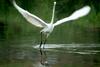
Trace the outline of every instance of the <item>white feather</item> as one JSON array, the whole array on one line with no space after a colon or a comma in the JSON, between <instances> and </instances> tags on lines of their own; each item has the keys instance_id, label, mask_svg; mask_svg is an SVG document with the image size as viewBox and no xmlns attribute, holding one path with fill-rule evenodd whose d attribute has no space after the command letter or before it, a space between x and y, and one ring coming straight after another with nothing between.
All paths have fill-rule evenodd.
<instances>
[{"instance_id":1,"label":"white feather","mask_svg":"<svg viewBox=\"0 0 100 67\"><path fill-rule=\"evenodd\" d=\"M71 20L75 20L86 15L90 12L90 7L88 6L86 6L78 10L71 14L73 15L70 16L60 20L55 23L54 22L54 26L56 26L63 23Z\"/></svg>"},{"instance_id":2,"label":"white feather","mask_svg":"<svg viewBox=\"0 0 100 67\"><path fill-rule=\"evenodd\" d=\"M20 12L27 21L34 25L38 27L43 27L47 26L47 23L46 23L42 20L36 16L21 8L16 4L15 0L13 0L13 4L16 9Z\"/></svg>"},{"instance_id":3,"label":"white feather","mask_svg":"<svg viewBox=\"0 0 100 67\"><path fill-rule=\"evenodd\" d=\"M54 2L53 11L51 22L52 23L46 23L42 20L36 16L21 8L15 3L15 0L13 0L13 4L16 9L20 12L27 21L34 25L38 27L42 27L44 28L40 31L43 33L47 35L47 38L53 30L55 26L59 25L63 23L71 20L75 20L86 15L90 12L90 7L88 6L86 6L78 10L71 14L73 15L70 16L60 20L53 24L54 20L55 7L56 3L57 2ZM41 47L41 45L43 44L40 44L40 49ZM42 39L41 42L42 43Z\"/></svg>"}]
</instances>

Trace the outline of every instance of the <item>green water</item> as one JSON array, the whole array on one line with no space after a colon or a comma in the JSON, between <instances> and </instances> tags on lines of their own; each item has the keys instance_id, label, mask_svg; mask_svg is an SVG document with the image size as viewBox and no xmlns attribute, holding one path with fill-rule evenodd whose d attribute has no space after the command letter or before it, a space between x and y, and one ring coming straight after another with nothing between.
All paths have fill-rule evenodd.
<instances>
[{"instance_id":1,"label":"green water","mask_svg":"<svg viewBox=\"0 0 100 67\"><path fill-rule=\"evenodd\" d=\"M100 48L98 44L97 45L95 44L84 45L82 44L46 44L45 49L41 49L41 50L37 47L36 49L34 45L32 46L13 46L9 48L13 48L11 49L7 49L9 50L8 53L7 57L2 59L2 61L4 62L0 63L0 67L15 67L13 66L18 67L100 67ZM1 55L0 60L2 56L3 57L1 54L0 54ZM2 51L4 52L6 51ZM4 54L6 53L2 53Z\"/></svg>"}]
</instances>

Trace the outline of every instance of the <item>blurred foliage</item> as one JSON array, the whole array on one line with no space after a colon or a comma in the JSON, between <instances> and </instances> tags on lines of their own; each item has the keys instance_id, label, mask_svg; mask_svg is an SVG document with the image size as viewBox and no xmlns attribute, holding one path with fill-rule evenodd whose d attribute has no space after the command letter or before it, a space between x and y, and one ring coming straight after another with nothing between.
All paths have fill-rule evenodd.
<instances>
[{"instance_id":1,"label":"blurred foliage","mask_svg":"<svg viewBox=\"0 0 100 67\"><path fill-rule=\"evenodd\" d=\"M55 23L58 19L59 20L68 16L73 12L78 9L82 8L84 6L89 5L91 8L91 12L86 16L79 19L75 21L69 21L72 23L66 23L62 24L56 28L55 29L51 35L48 39L48 43L100 43L100 24L100 18L99 20L100 14L100 1L98 0L16 0L16 2L19 6L33 14L41 18L45 21L49 23L51 20L52 12L53 2L56 1L57 3L55 17ZM40 39L40 35L39 30L41 30L27 22L18 11L14 8L12 4L12 0L0 0L0 40L2 44L2 42L6 45L8 43L14 44L26 42L34 42L39 43Z\"/></svg>"}]
</instances>

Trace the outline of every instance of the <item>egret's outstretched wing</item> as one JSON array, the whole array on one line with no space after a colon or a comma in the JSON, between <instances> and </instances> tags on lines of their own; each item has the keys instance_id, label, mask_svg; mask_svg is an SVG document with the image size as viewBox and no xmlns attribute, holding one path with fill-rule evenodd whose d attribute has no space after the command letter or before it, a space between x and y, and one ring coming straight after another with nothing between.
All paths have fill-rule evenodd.
<instances>
[{"instance_id":1,"label":"egret's outstretched wing","mask_svg":"<svg viewBox=\"0 0 100 67\"><path fill-rule=\"evenodd\" d=\"M47 26L47 23L46 23L42 20L36 16L21 8L16 4L15 0L13 0L13 4L16 9L20 12L27 21L34 25L38 27L43 27Z\"/></svg>"},{"instance_id":2,"label":"egret's outstretched wing","mask_svg":"<svg viewBox=\"0 0 100 67\"><path fill-rule=\"evenodd\" d=\"M70 16L60 20L55 23L54 22L54 26L56 26L60 24L71 20L75 20L88 14L89 13L91 8L88 6L86 6L78 10L71 14L73 15Z\"/></svg>"}]
</instances>

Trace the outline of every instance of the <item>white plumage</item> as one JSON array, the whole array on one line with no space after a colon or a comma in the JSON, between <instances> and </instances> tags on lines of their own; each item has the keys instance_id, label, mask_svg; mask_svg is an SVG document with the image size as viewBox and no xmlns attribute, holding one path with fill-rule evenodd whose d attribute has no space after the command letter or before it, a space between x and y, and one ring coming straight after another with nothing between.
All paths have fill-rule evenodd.
<instances>
[{"instance_id":1,"label":"white plumage","mask_svg":"<svg viewBox=\"0 0 100 67\"><path fill-rule=\"evenodd\" d=\"M53 10L51 22L49 23L44 22L44 21L35 15L30 13L27 11L23 9L16 4L15 0L13 0L13 4L15 8L19 11L26 20L32 24L38 27L43 28L41 31L43 33L47 35L47 38L52 31L53 31L54 27L68 21L75 20L79 19L79 18L84 16L88 14L89 13L91 8L88 6L86 6L78 10L77 10L68 17L62 19L57 21L54 23L54 18L55 8L56 2L54 2Z\"/></svg>"}]
</instances>

